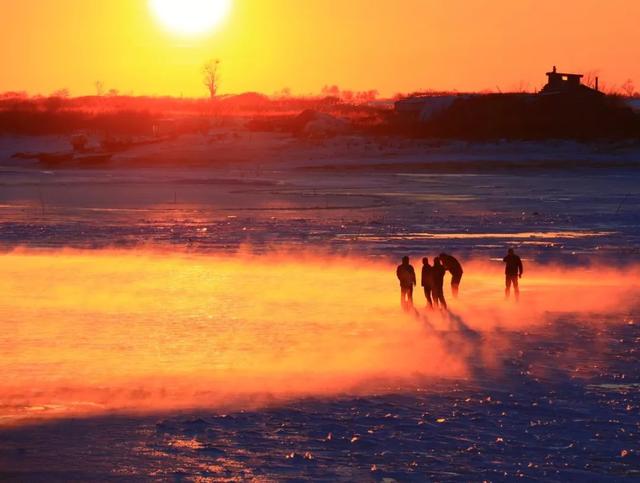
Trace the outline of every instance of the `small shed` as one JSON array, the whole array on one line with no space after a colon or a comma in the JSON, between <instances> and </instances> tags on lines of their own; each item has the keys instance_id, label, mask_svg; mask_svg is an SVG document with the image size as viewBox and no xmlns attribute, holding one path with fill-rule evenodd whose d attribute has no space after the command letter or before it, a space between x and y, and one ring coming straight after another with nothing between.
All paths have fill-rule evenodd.
<instances>
[{"instance_id":1,"label":"small shed","mask_svg":"<svg viewBox=\"0 0 640 483\"><path fill-rule=\"evenodd\" d=\"M595 89L582 84L582 78L584 77L582 74L558 72L555 65L551 71L546 73L548 79L547 83L540 92L542 94L600 94L598 87L598 78L596 78Z\"/></svg>"}]
</instances>

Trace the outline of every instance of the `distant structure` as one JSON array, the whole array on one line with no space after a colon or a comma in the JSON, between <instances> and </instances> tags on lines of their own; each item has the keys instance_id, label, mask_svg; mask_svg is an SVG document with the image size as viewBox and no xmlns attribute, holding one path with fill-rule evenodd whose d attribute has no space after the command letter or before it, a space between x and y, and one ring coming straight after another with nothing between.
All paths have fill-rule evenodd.
<instances>
[{"instance_id":1,"label":"distant structure","mask_svg":"<svg viewBox=\"0 0 640 483\"><path fill-rule=\"evenodd\" d=\"M598 87L598 78L595 79L595 88L591 88L585 85L580 82L584 75L580 74L558 72L555 65L552 71L546 73L548 79L547 83L540 92L540 94L600 94Z\"/></svg>"},{"instance_id":2,"label":"distant structure","mask_svg":"<svg viewBox=\"0 0 640 483\"><path fill-rule=\"evenodd\" d=\"M582 83L583 74L558 72L555 65L551 71L546 73L548 80L547 84L537 93L500 93L491 95L493 101L498 97L502 99L522 99L535 102L536 99L547 99L552 96L556 99L573 99L577 98L582 101L596 100L604 95L599 89L597 76L596 76L594 89ZM448 109L455 103L485 97L481 94L456 94L446 95L414 94L395 101L394 110L399 119L415 123L428 123L440 113Z\"/></svg>"}]
</instances>

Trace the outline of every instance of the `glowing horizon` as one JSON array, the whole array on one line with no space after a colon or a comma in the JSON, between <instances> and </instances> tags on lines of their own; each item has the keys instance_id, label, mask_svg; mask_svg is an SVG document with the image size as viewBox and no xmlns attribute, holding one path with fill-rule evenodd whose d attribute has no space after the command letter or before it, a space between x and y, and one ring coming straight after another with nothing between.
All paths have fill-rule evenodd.
<instances>
[{"instance_id":1,"label":"glowing horizon","mask_svg":"<svg viewBox=\"0 0 640 483\"><path fill-rule=\"evenodd\" d=\"M357 91L376 89L384 96L424 89L469 91L537 89L545 82L544 73L554 64L563 70L599 75L603 88L621 87L629 78L640 83L640 65L636 64L640 34L634 23L640 15L640 3L614 0L605 7L595 0L556 2L496 0L492 3L469 1L405 0L394 5L355 0L346 3L333 0L235 0L225 20L195 36L177 36L154 19L147 0L113 0L109 2L87 2L80 0L0 0L3 15L0 19L0 63L3 67L0 90L45 94L67 87L73 95L95 94L98 80L106 88L139 95L207 96L199 75L203 63L214 57L222 60L221 93L255 91L270 94L289 87L295 94L318 93L326 84ZM200 23L192 23L190 28L195 33Z\"/></svg>"}]
</instances>

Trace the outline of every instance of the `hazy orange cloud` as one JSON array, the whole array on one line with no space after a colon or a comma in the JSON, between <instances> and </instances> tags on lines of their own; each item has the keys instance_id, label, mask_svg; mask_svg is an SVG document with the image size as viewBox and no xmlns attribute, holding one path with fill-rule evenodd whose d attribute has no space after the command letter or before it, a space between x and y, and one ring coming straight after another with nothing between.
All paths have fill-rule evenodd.
<instances>
[{"instance_id":1,"label":"hazy orange cloud","mask_svg":"<svg viewBox=\"0 0 640 483\"><path fill-rule=\"evenodd\" d=\"M637 298L637 266L623 271L606 268L578 269L526 265L521 304L504 302L502 263L466 261L461 298L453 301L447 288L451 314L423 311L416 317L401 311L394 264L313 253L298 253L295 257L279 252L258 256L246 252L228 256L170 253L157 250L122 251L20 250L0 256L4 275L0 281L0 328L3 334L0 362L5 374L0 384L0 425L31 415L49 417L85 412L132 411L230 405L256 406L275 398L387 391L420 377L421 384L441 378L469 378L478 367L500 374L502 353L514 344L502 335L514 331L539 331L552 339L555 318L566 314L594 328L603 323L634 323L623 318ZM415 305L422 309L424 296L416 290Z\"/></svg>"}]
</instances>

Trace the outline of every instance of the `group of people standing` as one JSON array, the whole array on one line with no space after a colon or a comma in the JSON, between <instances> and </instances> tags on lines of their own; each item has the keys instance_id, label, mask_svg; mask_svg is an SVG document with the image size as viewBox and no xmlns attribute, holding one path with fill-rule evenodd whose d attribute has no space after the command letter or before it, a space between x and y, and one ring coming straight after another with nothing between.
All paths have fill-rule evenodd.
<instances>
[{"instance_id":1,"label":"group of people standing","mask_svg":"<svg viewBox=\"0 0 640 483\"><path fill-rule=\"evenodd\" d=\"M463 274L463 270L459 261L454 257L446 253L442 253L433 259L433 265L429 265L429 259L426 257L422 259L423 263L421 275L421 286L423 287L428 306L445 309L448 307L444 296L444 278L447 271L451 272L451 283L452 293L454 297L458 297L459 287ZM401 304L404 309L413 306L413 288L417 283L414 267L409 262L409 257L405 256L402 260L402 264L397 267L396 273L400 282L401 290Z\"/></svg>"},{"instance_id":2,"label":"group of people standing","mask_svg":"<svg viewBox=\"0 0 640 483\"><path fill-rule=\"evenodd\" d=\"M447 304L444 295L444 279L447 271L451 273L451 290L454 298L458 298L459 288L463 274L463 268L459 261L453 256L444 252L433 259L433 265L430 266L428 257L422 258L421 286L423 287L428 308L436 308L447 309ZM401 293L401 306L405 309L413 308L413 289L417 284L416 274L408 256L405 256L395 272L400 283ZM514 249L509 249L506 257L504 257L506 282L505 297L509 298L512 285L517 301L519 298L519 285L518 280L522 277L523 267L520 257L514 253Z\"/></svg>"}]
</instances>

